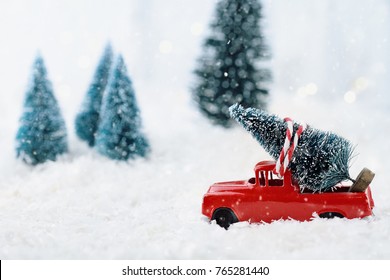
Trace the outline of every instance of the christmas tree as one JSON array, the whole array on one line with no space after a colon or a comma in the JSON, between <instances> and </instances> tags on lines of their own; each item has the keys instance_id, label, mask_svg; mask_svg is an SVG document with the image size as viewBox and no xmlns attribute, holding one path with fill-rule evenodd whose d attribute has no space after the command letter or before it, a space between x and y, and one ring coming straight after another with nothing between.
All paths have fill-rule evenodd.
<instances>
[{"instance_id":1,"label":"christmas tree","mask_svg":"<svg viewBox=\"0 0 390 280\"><path fill-rule=\"evenodd\" d=\"M98 151L102 154L110 158L118 160L126 160L131 159L137 156L145 157L149 151L149 145L147 140L141 131L141 118L135 95L123 58L119 56L109 81L108 88L103 100L101 116L101 120L96 137L96 146Z\"/></svg>"},{"instance_id":2,"label":"christmas tree","mask_svg":"<svg viewBox=\"0 0 390 280\"><path fill-rule=\"evenodd\" d=\"M325 132L308 126L301 134L298 141L289 164L286 168L290 169L293 177L301 187L310 189L314 191L326 191L330 189L340 182L346 180L351 180L348 169L353 150L352 144L347 140L331 132ZM252 108L244 109L241 105L235 104L230 108L231 116L247 130L276 161L279 157L284 145L287 129L287 123L275 115L268 114L262 110ZM300 125L296 123L293 125L292 142L296 136Z\"/></svg>"},{"instance_id":3,"label":"christmas tree","mask_svg":"<svg viewBox=\"0 0 390 280\"><path fill-rule=\"evenodd\" d=\"M270 57L268 49L264 42L264 37L261 32L259 22L261 18L261 6L258 0L221 0L217 6L215 19L211 26L212 34L205 40L203 55L199 61L199 65L195 73L197 77L197 83L193 91L193 96L202 113L211 119L213 123L228 127L233 123L229 114L229 107L237 102L247 106L265 108L268 91L265 87L265 83L269 81L271 77L270 70L259 68L259 62Z\"/></svg>"},{"instance_id":4,"label":"christmas tree","mask_svg":"<svg viewBox=\"0 0 390 280\"><path fill-rule=\"evenodd\" d=\"M25 97L24 106L24 110L20 120L20 126L16 138L17 145L16 146L17 157L32 165L40 164L48 160L55 161L58 156L68 151L67 140L67 136L65 123L56 100L53 94L52 85L47 76L47 72L42 57L38 56L34 62L33 73L31 81Z\"/></svg>"},{"instance_id":5,"label":"christmas tree","mask_svg":"<svg viewBox=\"0 0 390 280\"><path fill-rule=\"evenodd\" d=\"M79 138L87 142L89 146L94 146L95 142L95 136L98 126L99 122L99 118L103 94L106 88L112 63L113 54L111 46L108 44L101 58L94 75L93 80L88 90L83 103L82 108L80 112L76 117L75 124L76 133Z\"/></svg>"}]
</instances>

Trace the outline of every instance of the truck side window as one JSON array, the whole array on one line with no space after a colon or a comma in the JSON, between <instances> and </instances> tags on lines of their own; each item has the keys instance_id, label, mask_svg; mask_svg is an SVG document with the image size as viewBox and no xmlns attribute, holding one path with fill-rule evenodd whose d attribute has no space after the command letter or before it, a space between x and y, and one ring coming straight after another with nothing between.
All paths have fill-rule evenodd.
<instances>
[{"instance_id":1,"label":"truck side window","mask_svg":"<svg viewBox=\"0 0 390 280\"><path fill-rule=\"evenodd\" d=\"M260 186L265 186L265 176L264 171L260 171L259 176Z\"/></svg>"},{"instance_id":2,"label":"truck side window","mask_svg":"<svg viewBox=\"0 0 390 280\"><path fill-rule=\"evenodd\" d=\"M275 176L271 170L268 175L269 175L268 178L269 178L268 183L269 181L269 186L275 186L279 187L283 186L283 178L279 179L276 175Z\"/></svg>"}]
</instances>

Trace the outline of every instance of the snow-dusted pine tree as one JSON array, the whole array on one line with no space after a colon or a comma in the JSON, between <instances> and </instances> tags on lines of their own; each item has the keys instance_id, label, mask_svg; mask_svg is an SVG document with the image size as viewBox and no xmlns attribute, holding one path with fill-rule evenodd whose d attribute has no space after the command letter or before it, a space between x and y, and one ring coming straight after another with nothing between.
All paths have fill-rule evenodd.
<instances>
[{"instance_id":1,"label":"snow-dusted pine tree","mask_svg":"<svg viewBox=\"0 0 390 280\"><path fill-rule=\"evenodd\" d=\"M217 6L215 19L211 25L211 35L204 41L204 49L195 72L197 79L193 92L193 96L202 113L211 119L213 123L228 127L233 123L229 114L229 107L237 102L250 107L265 108L268 91L265 86L271 78L271 74L268 69L260 67L259 62L268 59L270 55L260 28L261 13L262 7L258 0L220 0Z\"/></svg>"},{"instance_id":2,"label":"snow-dusted pine tree","mask_svg":"<svg viewBox=\"0 0 390 280\"><path fill-rule=\"evenodd\" d=\"M145 157L148 153L150 149L149 144L147 140L141 131L141 118L134 91L122 56L119 56L114 67L112 74L109 80L107 91L103 99L100 124L96 136L96 147L99 153L116 160L126 160L134 158L137 156Z\"/></svg>"},{"instance_id":3,"label":"snow-dusted pine tree","mask_svg":"<svg viewBox=\"0 0 390 280\"><path fill-rule=\"evenodd\" d=\"M313 128L309 126L304 130L299 139L288 168L291 170L293 178L298 181L299 185L315 191L324 191L328 190L340 182L346 180L351 180L349 173L349 165L353 150L352 144L347 140L331 132L326 132ZM253 108L244 109L241 105L235 104L230 109L232 118L242 125L261 145L276 161L279 157L286 137L287 123L275 115L265 113L265 111ZM294 134L298 129L299 124L295 123L293 128Z\"/></svg>"},{"instance_id":4,"label":"snow-dusted pine tree","mask_svg":"<svg viewBox=\"0 0 390 280\"><path fill-rule=\"evenodd\" d=\"M87 142L90 147L94 146L95 142L95 135L98 128L100 111L102 102L103 94L106 88L109 76L113 57L113 53L110 43L106 47L97 67L94 75L92 83L90 85L83 102L81 110L77 116L76 115L75 124L76 133L79 138Z\"/></svg>"},{"instance_id":5,"label":"snow-dusted pine tree","mask_svg":"<svg viewBox=\"0 0 390 280\"><path fill-rule=\"evenodd\" d=\"M56 100L53 93L52 85L47 76L47 72L43 60L41 56L37 56L33 68L33 72L31 81L25 97L23 114L20 119L20 126L16 136L16 147L17 157L29 164L34 165L42 163L49 160L55 161L58 155L65 153L68 149L65 123Z\"/></svg>"}]
</instances>

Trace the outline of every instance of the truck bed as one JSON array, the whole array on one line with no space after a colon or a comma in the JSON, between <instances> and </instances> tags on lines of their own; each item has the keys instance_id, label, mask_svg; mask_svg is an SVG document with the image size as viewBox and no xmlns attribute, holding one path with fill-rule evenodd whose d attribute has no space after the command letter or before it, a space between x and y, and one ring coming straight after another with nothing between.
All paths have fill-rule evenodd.
<instances>
[{"instance_id":1,"label":"truck bed","mask_svg":"<svg viewBox=\"0 0 390 280\"><path fill-rule=\"evenodd\" d=\"M346 186L342 185L344 186L338 186L330 189L326 191L321 192L323 193L338 193L349 192L350 186ZM304 188L300 190L300 193L305 194L312 194L319 193L307 188Z\"/></svg>"}]
</instances>

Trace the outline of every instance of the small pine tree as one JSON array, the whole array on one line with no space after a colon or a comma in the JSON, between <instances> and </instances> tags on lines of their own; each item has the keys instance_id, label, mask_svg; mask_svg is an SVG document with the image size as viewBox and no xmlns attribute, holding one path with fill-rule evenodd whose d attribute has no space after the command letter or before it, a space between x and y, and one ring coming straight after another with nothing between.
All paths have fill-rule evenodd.
<instances>
[{"instance_id":1,"label":"small pine tree","mask_svg":"<svg viewBox=\"0 0 390 280\"><path fill-rule=\"evenodd\" d=\"M95 142L95 135L98 128L101 105L104 91L105 91L109 76L110 69L112 64L113 53L110 43L106 47L97 67L91 85L90 85L82 105L82 108L80 112L76 117L75 121L75 125L76 133L80 139L86 141L90 147L94 146Z\"/></svg>"},{"instance_id":2,"label":"small pine tree","mask_svg":"<svg viewBox=\"0 0 390 280\"><path fill-rule=\"evenodd\" d=\"M261 18L261 5L258 0L220 0L217 6L215 21L211 24L212 34L205 40L203 55L199 61L199 65L195 73L197 77L197 83L193 91L193 96L202 113L211 119L213 123L228 127L233 123L229 114L229 107L235 103L240 103L247 107L265 108L268 91L264 86L271 78L270 70L259 68L259 62L270 57L268 49L264 41L264 37L261 32L259 22Z\"/></svg>"},{"instance_id":3,"label":"small pine tree","mask_svg":"<svg viewBox=\"0 0 390 280\"><path fill-rule=\"evenodd\" d=\"M119 56L110 78L108 88L103 100L101 116L101 120L96 137L96 147L99 153L115 160L126 160L134 158L137 156L145 157L149 151L149 145L147 140L140 130L141 128L141 118L131 80L128 75L126 67L122 57Z\"/></svg>"},{"instance_id":4,"label":"small pine tree","mask_svg":"<svg viewBox=\"0 0 390 280\"><path fill-rule=\"evenodd\" d=\"M326 132L310 127L304 130L299 139L288 168L291 170L293 178L298 181L299 185L315 191L325 191L330 189L340 182L346 180L351 180L349 173L349 165L353 150L352 144L347 140L331 132ZM277 160L284 144L287 128L287 124L277 116L269 114L261 110L252 108L244 109L241 105L235 104L230 108L232 118L242 125L261 145L275 160ZM298 130L299 124L294 123L294 133Z\"/></svg>"},{"instance_id":5,"label":"small pine tree","mask_svg":"<svg viewBox=\"0 0 390 280\"><path fill-rule=\"evenodd\" d=\"M20 126L16 136L16 149L17 157L29 164L34 165L42 163L48 160L55 161L58 155L65 153L68 149L65 123L56 100L53 94L52 84L47 77L47 72L42 57L38 56L34 62L32 78L24 102L24 110L20 120Z\"/></svg>"}]
</instances>

